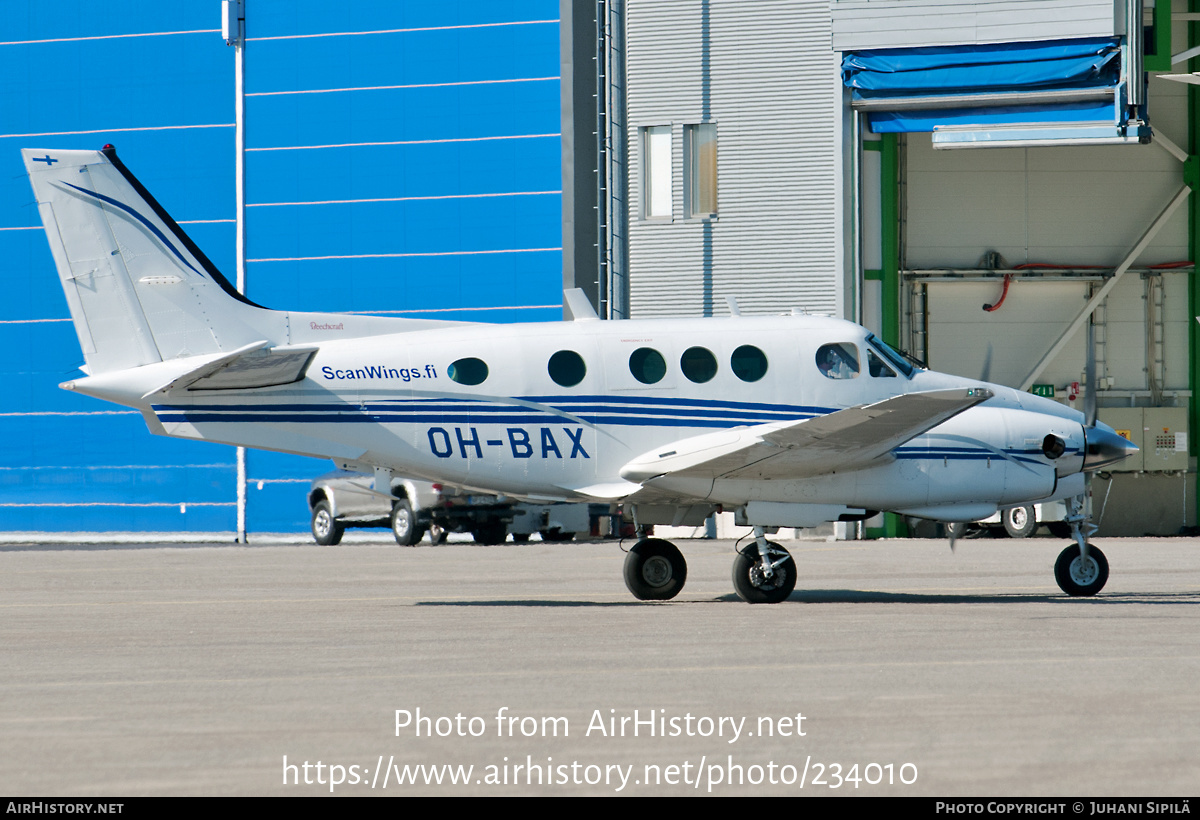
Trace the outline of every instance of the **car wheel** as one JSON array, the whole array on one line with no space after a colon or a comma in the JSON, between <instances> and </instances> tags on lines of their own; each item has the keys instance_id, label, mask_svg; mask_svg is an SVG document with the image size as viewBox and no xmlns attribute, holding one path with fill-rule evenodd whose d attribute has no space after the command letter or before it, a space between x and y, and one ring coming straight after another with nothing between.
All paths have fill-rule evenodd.
<instances>
[{"instance_id":1,"label":"car wheel","mask_svg":"<svg viewBox=\"0 0 1200 820\"><path fill-rule=\"evenodd\" d=\"M333 546L339 544L344 533L344 527L334 518L330 504L327 500L322 500L312 508L311 529L312 534L317 544L323 546Z\"/></svg>"}]
</instances>

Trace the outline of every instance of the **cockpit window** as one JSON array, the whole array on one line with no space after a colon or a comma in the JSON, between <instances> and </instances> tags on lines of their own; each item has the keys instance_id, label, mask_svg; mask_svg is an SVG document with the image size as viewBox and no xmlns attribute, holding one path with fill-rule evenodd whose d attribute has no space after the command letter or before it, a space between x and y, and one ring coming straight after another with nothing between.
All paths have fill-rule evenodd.
<instances>
[{"instance_id":1,"label":"cockpit window","mask_svg":"<svg viewBox=\"0 0 1200 820\"><path fill-rule=\"evenodd\" d=\"M911 378L917 369L899 353L884 343L872 333L867 338L867 345L874 350L886 361L907 378Z\"/></svg>"},{"instance_id":2,"label":"cockpit window","mask_svg":"<svg viewBox=\"0 0 1200 820\"><path fill-rule=\"evenodd\" d=\"M822 374L831 379L851 379L856 377L859 372L858 353L855 345L848 343L832 343L821 346L818 350L816 356L816 363Z\"/></svg>"},{"instance_id":3,"label":"cockpit window","mask_svg":"<svg viewBox=\"0 0 1200 820\"><path fill-rule=\"evenodd\" d=\"M873 350L868 350L868 366L870 375L875 378L886 377L896 377L896 373L889 367L877 356Z\"/></svg>"}]
</instances>

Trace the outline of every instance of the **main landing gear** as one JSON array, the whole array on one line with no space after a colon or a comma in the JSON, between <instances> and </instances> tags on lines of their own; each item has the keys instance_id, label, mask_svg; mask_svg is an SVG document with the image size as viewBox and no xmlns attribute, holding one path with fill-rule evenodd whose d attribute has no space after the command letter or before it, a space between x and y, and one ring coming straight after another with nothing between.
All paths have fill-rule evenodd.
<instances>
[{"instance_id":1,"label":"main landing gear","mask_svg":"<svg viewBox=\"0 0 1200 820\"><path fill-rule=\"evenodd\" d=\"M668 600L674 597L682 590L687 574L686 562L680 550L671 543L662 539L644 538L636 543L628 552L624 565L624 580L629 591L639 600Z\"/></svg>"},{"instance_id":2,"label":"main landing gear","mask_svg":"<svg viewBox=\"0 0 1200 820\"><path fill-rule=\"evenodd\" d=\"M1068 501L1070 512L1065 521L1071 526L1071 537L1076 541L1061 552L1054 567L1055 579L1063 591L1072 597L1084 597L1096 595L1104 586L1109 576L1108 562L1101 550L1087 542L1085 538L1097 530L1084 511L1083 497Z\"/></svg>"},{"instance_id":3,"label":"main landing gear","mask_svg":"<svg viewBox=\"0 0 1200 820\"><path fill-rule=\"evenodd\" d=\"M797 576L793 559L783 547L766 539L763 528L755 527L755 542L737 555L734 561L732 574L735 591L742 600L751 603L777 603L787 599L795 587ZM654 538L642 538L628 552L624 566L624 580L629 591L639 600L668 600L674 598L683 588L687 575L686 561L678 548L668 541Z\"/></svg>"}]
</instances>

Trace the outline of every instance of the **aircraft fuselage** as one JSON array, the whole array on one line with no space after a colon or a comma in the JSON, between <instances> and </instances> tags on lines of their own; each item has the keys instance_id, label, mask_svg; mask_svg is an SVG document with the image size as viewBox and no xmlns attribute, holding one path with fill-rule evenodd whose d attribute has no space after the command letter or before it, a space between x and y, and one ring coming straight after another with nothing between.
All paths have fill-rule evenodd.
<instances>
[{"instance_id":1,"label":"aircraft fuselage","mask_svg":"<svg viewBox=\"0 0 1200 820\"><path fill-rule=\"evenodd\" d=\"M77 389L139 407L169 435L276 449L393 469L413 476L522 497L576 499L620 496L622 467L640 455L684 438L761 424L812 418L911 392L981 386L981 382L918 369L906 375L892 362L879 360L864 328L845 321L809 316L726 318L501 325L472 325L323 342L299 383L248 390L178 390L143 401L139 385L119 396L76 381ZM1082 415L1057 403L990 384L994 397L902 445L887 462L868 468L788 480L662 478L648 483L664 498L732 506L754 500L832 505L869 509L913 510L940 505L1010 505L1050 497L1058 487L1055 465L1041 451L1043 437L1050 432L1073 444L1063 458L1071 459L1082 444ZM817 352L833 343L858 358L856 372L830 378L818 367ZM574 365L552 371L551 359L565 352Z\"/></svg>"}]
</instances>

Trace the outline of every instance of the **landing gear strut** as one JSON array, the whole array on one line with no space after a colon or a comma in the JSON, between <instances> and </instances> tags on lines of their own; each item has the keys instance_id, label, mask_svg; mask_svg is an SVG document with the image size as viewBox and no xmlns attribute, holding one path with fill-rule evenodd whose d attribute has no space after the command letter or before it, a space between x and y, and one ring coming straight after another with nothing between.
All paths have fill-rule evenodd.
<instances>
[{"instance_id":1,"label":"landing gear strut","mask_svg":"<svg viewBox=\"0 0 1200 820\"><path fill-rule=\"evenodd\" d=\"M1107 561L1100 549L1085 540L1098 528L1090 522L1090 518L1084 511L1084 500L1082 496L1069 500L1069 514L1065 520L1071 526L1071 536L1075 542L1060 553L1055 565L1055 578L1061 589L1070 596L1077 597L1093 596L1103 588L1108 578L1109 570Z\"/></svg>"},{"instance_id":2,"label":"landing gear strut","mask_svg":"<svg viewBox=\"0 0 1200 820\"><path fill-rule=\"evenodd\" d=\"M747 603L776 603L786 600L794 589L797 579L795 564L788 551L776 543L766 540L764 527L755 527L755 543L736 556L733 566L732 577L736 594Z\"/></svg>"}]
</instances>

